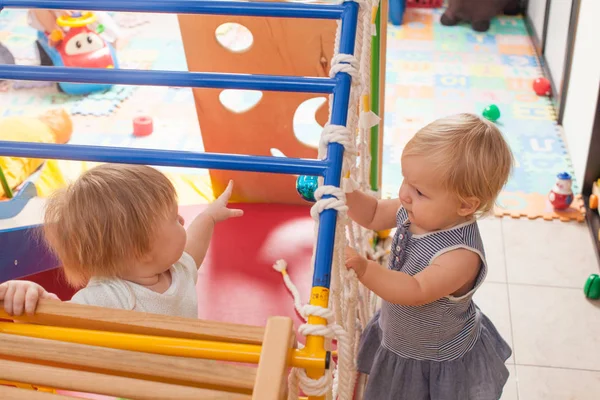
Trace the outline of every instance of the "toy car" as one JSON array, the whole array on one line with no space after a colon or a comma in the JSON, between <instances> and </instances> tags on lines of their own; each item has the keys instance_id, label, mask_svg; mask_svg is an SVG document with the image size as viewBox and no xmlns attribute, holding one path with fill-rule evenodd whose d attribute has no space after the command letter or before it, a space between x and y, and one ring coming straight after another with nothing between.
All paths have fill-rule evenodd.
<instances>
[{"instance_id":1,"label":"toy car","mask_svg":"<svg viewBox=\"0 0 600 400\"><path fill-rule=\"evenodd\" d=\"M59 30L53 31L49 36L38 30L38 38L36 42L41 65L89 68L118 68L118 62L114 47L109 44L97 33L87 27L96 20L95 15L90 12L82 13L74 13L69 16L62 16L57 19L57 24L62 27L67 28L66 34ZM81 95L110 89L113 85L109 84L83 83L74 83L58 82L59 89L68 94Z\"/></svg>"}]
</instances>

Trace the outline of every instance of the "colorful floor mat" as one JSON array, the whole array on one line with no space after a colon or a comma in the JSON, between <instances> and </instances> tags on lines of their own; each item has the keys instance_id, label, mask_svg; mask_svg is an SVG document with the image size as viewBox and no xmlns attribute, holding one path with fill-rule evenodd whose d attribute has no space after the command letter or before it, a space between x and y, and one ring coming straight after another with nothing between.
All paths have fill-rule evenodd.
<instances>
[{"instance_id":1,"label":"colorful floor mat","mask_svg":"<svg viewBox=\"0 0 600 400\"><path fill-rule=\"evenodd\" d=\"M383 174L384 192L394 194L401 182L400 157L404 145L420 127L437 118L457 112L469 112L479 114L490 104L497 104L501 111L501 117L497 124L505 135L513 151L516 162L514 172L499 199L495 214L501 216L572 220L584 220L580 200L576 199L571 209L559 213L554 211L547 200L547 194L555 182L555 175L562 171L574 172L550 99L537 96L532 89L532 81L542 75L538 60L522 17L502 16L494 20L488 33L476 33L468 26L444 27L438 22L443 10L408 9L402 27L388 27L388 35ZM579 191L575 182L574 191Z\"/></svg>"},{"instance_id":2,"label":"colorful floor mat","mask_svg":"<svg viewBox=\"0 0 600 400\"><path fill-rule=\"evenodd\" d=\"M489 104L498 104L502 114L498 123L514 151L516 164L512 177L499 199L495 214L517 217L572 220L583 220L581 202L578 198L571 209L560 213L554 211L547 200L547 194L554 183L556 173L563 171L574 172L555 117L554 109L548 98L536 96L531 87L532 80L542 74L522 17L502 17L494 20L489 31L482 34L472 31L469 26L444 27L438 21L443 10L408 9L402 27L389 26L388 31L385 132L383 162L383 194L395 195L401 182L400 157L404 145L417 130L434 119L456 112L471 112L479 114ZM93 145L202 151L203 147L190 89L155 87L117 87L108 93L79 98L58 93L54 85L28 82L14 82L0 86L0 109L6 115L35 114L46 108L60 106L66 107L74 114L75 130L72 143ZM118 53L124 68L187 70L176 18L171 15L141 15L116 13L114 17L125 33L125 39ZM33 30L27 27L24 11L4 10L0 15L0 40L13 51L21 63L34 63ZM320 131L314 120L314 112L321 103L316 103L298 114L294 121L296 131L302 142L317 144ZM151 137L139 139L131 135L133 117L140 114L150 115L155 118L155 132ZM233 108L255 100L251 92L239 91L230 96ZM221 39L230 44L246 40L242 31L228 28ZM206 176L208 171L187 169L168 171Z\"/></svg>"}]
</instances>

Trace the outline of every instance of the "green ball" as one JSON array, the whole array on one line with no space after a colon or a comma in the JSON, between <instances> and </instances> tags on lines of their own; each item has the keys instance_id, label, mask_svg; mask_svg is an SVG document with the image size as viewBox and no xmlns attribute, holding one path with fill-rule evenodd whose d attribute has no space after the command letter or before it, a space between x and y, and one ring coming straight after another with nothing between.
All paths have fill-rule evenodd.
<instances>
[{"instance_id":1,"label":"green ball","mask_svg":"<svg viewBox=\"0 0 600 400\"><path fill-rule=\"evenodd\" d=\"M493 104L484 109L483 114L484 117L489 120L493 122L497 121L500 117L501 113L500 114L500 110L497 105Z\"/></svg>"},{"instance_id":2,"label":"green ball","mask_svg":"<svg viewBox=\"0 0 600 400\"><path fill-rule=\"evenodd\" d=\"M600 276L597 274L591 274L588 278L584 286L584 292L585 296L589 299L595 300L600 299Z\"/></svg>"},{"instance_id":3,"label":"green ball","mask_svg":"<svg viewBox=\"0 0 600 400\"><path fill-rule=\"evenodd\" d=\"M310 176L302 175L297 178L296 185L296 190L304 200L311 202L315 202L316 200L314 194L318 187L318 177L314 176Z\"/></svg>"}]
</instances>

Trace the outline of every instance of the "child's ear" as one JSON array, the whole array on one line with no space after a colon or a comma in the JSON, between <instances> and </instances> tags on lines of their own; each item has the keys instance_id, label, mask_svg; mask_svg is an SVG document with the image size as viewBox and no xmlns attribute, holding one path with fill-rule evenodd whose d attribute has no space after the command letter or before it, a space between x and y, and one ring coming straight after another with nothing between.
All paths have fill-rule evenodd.
<instances>
[{"instance_id":1,"label":"child's ear","mask_svg":"<svg viewBox=\"0 0 600 400\"><path fill-rule=\"evenodd\" d=\"M458 214L463 217L473 215L477 210L481 203L482 202L478 199L474 197L469 197L460 202L459 208L458 210Z\"/></svg>"}]
</instances>

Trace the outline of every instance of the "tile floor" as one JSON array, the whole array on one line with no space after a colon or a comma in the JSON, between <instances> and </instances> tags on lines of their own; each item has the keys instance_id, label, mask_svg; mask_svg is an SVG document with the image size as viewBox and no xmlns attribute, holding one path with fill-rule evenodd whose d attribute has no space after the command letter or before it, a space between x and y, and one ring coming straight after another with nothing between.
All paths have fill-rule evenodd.
<instances>
[{"instance_id":1,"label":"tile floor","mask_svg":"<svg viewBox=\"0 0 600 400\"><path fill-rule=\"evenodd\" d=\"M586 224L498 218L481 220L480 225L489 265L489 273L486 281L474 297L477 303L496 325L499 331L512 346L514 355L508 360L511 376L501 400L600 400L600 301L590 302L583 295L582 288L588 274L598 272L598 265L591 237Z\"/></svg>"}]
</instances>

